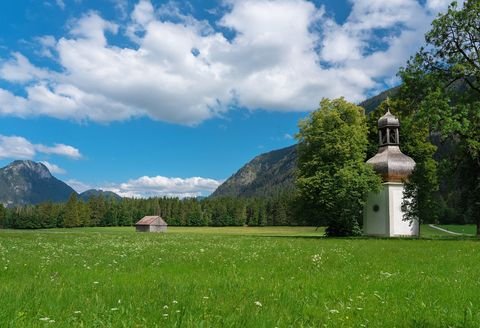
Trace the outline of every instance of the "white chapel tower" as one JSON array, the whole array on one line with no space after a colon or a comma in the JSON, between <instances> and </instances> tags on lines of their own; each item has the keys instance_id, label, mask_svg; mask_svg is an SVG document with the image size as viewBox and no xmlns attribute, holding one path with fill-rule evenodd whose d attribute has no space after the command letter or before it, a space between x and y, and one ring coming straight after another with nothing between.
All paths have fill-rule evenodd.
<instances>
[{"instance_id":1,"label":"white chapel tower","mask_svg":"<svg viewBox=\"0 0 480 328\"><path fill-rule=\"evenodd\" d=\"M379 147L377 154L367 161L382 178L383 182L381 191L377 193L371 193L368 197L364 210L364 217L363 230L365 235L394 237L395 236L418 236L418 222L403 221L403 212L401 208L403 199L404 181L408 179L415 166L414 160L401 152L400 147L399 132L400 124L398 119L388 111L378 121Z\"/></svg>"}]
</instances>

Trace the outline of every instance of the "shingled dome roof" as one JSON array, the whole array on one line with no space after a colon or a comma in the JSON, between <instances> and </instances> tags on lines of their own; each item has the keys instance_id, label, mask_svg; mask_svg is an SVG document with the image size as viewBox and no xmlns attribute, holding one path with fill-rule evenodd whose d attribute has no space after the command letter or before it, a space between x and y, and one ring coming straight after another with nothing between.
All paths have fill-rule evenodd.
<instances>
[{"instance_id":1,"label":"shingled dome roof","mask_svg":"<svg viewBox=\"0 0 480 328\"><path fill-rule=\"evenodd\" d=\"M408 179L415 167L415 163L413 159L402 153L399 146L388 146L380 147L376 155L367 161L368 164L372 165L373 169L382 177L383 181L394 182L401 182L404 180Z\"/></svg>"},{"instance_id":2,"label":"shingled dome roof","mask_svg":"<svg viewBox=\"0 0 480 328\"><path fill-rule=\"evenodd\" d=\"M378 128L381 129L387 127L399 127L400 125L398 118L396 117L388 110L386 114L381 117L378 121Z\"/></svg>"}]
</instances>

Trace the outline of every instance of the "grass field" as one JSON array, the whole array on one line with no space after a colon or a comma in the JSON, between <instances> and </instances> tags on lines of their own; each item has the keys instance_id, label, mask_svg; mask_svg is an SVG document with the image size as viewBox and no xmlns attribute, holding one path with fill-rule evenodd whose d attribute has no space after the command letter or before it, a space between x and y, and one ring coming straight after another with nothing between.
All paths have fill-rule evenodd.
<instances>
[{"instance_id":1,"label":"grass field","mask_svg":"<svg viewBox=\"0 0 480 328\"><path fill-rule=\"evenodd\" d=\"M450 231L467 235L475 235L476 233L476 226L474 225L437 225L440 227L444 229L446 229Z\"/></svg>"},{"instance_id":2,"label":"grass field","mask_svg":"<svg viewBox=\"0 0 480 328\"><path fill-rule=\"evenodd\" d=\"M303 227L233 228L169 228L168 234L140 234L129 228L56 229L39 231L0 231L0 327L308 327L480 327L480 243L473 239L441 239L447 235L423 225L421 230L428 239L412 240L376 239L322 239L323 230Z\"/></svg>"}]
</instances>

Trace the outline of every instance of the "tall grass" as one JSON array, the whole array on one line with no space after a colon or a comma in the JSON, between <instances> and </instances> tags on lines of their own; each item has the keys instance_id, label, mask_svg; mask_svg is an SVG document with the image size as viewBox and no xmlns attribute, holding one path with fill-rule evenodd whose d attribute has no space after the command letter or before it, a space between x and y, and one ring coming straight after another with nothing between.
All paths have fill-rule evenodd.
<instances>
[{"instance_id":1,"label":"tall grass","mask_svg":"<svg viewBox=\"0 0 480 328\"><path fill-rule=\"evenodd\" d=\"M480 244L474 240L399 240L377 239L333 239L317 238L324 232L301 228L286 228L189 229L181 228L171 229L165 234L136 233L127 228L59 229L44 231L0 231L0 327L315 327L480 327Z\"/></svg>"}]
</instances>

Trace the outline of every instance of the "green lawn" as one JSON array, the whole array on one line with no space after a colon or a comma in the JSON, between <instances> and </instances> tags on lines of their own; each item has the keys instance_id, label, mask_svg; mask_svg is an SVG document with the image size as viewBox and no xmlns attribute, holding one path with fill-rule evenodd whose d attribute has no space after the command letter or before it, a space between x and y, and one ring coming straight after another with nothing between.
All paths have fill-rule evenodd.
<instances>
[{"instance_id":1,"label":"green lawn","mask_svg":"<svg viewBox=\"0 0 480 328\"><path fill-rule=\"evenodd\" d=\"M305 227L225 228L170 228L167 234L135 233L133 228L105 228L59 229L36 231L0 231L0 327L311 327L480 327L480 243L473 239L441 239L441 232L431 231L430 239L322 239L323 231ZM428 227L422 225L422 231L429 232Z\"/></svg>"},{"instance_id":2,"label":"green lawn","mask_svg":"<svg viewBox=\"0 0 480 328\"><path fill-rule=\"evenodd\" d=\"M454 232L469 235L475 235L476 233L476 226L474 225L438 225L438 227Z\"/></svg>"}]
</instances>

